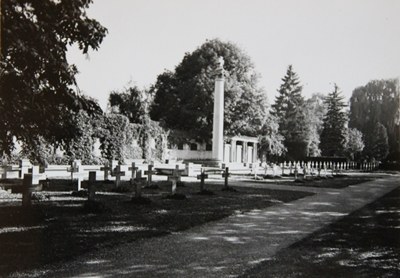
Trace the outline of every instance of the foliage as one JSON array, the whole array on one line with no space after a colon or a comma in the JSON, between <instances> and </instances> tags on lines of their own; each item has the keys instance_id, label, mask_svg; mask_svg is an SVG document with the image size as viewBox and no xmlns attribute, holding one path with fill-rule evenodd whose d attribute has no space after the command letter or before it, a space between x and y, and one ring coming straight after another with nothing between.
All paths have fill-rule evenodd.
<instances>
[{"instance_id":1,"label":"foliage","mask_svg":"<svg viewBox=\"0 0 400 278\"><path fill-rule=\"evenodd\" d=\"M286 74L282 80L282 83L275 99L275 103L272 105L271 114L277 118L279 125L279 132L285 137L285 146L287 149L286 157L290 159L301 159L306 156L307 148L307 126L305 121L304 100L301 94L302 90L298 76L294 71L292 65L289 65Z\"/></svg>"},{"instance_id":2,"label":"foliage","mask_svg":"<svg viewBox=\"0 0 400 278\"><path fill-rule=\"evenodd\" d=\"M131 124L126 116L119 114L105 114L104 117L103 125L101 129L100 140L101 145L100 146L101 153L104 158L108 160L118 160L124 162L125 158L132 158L131 155L137 153L139 148L133 144L138 137L138 131L136 125Z\"/></svg>"},{"instance_id":3,"label":"foliage","mask_svg":"<svg viewBox=\"0 0 400 278\"><path fill-rule=\"evenodd\" d=\"M166 150L166 140L168 133L160 126L158 122L152 121L148 116L144 115L142 123L138 124L130 123L128 118L126 116L119 114L112 113L104 115L104 122L99 136L101 144L100 147L102 155L106 160L118 160L123 162L127 159L136 159L143 158L148 161L158 160L159 161L164 159Z\"/></svg>"},{"instance_id":4,"label":"foliage","mask_svg":"<svg viewBox=\"0 0 400 278\"><path fill-rule=\"evenodd\" d=\"M147 115L140 126L139 139L140 145L143 151L143 157L147 162L154 161L163 161L165 158L167 150L167 142L168 132L163 129L158 122L152 120Z\"/></svg>"},{"instance_id":5,"label":"foliage","mask_svg":"<svg viewBox=\"0 0 400 278\"><path fill-rule=\"evenodd\" d=\"M174 72L167 71L157 77L157 81L150 91L154 94L154 100L150 114L152 119L164 123L168 128L188 131L193 139L209 141L211 137L213 114L213 98L215 75L218 57L224 57L224 67L226 72L225 89L224 128L226 135L255 135L262 125L266 114L266 94L257 87L258 77L248 56L234 44L215 39L206 42L192 53L187 53L180 64L176 68Z\"/></svg>"},{"instance_id":6,"label":"foliage","mask_svg":"<svg viewBox=\"0 0 400 278\"><path fill-rule=\"evenodd\" d=\"M35 165L39 165L46 166L53 163L58 160L56 158L55 147L49 144L43 137L39 136L31 139L36 143L34 145L30 145L23 143L21 147L22 147L20 154L20 158L27 158Z\"/></svg>"},{"instance_id":7,"label":"foliage","mask_svg":"<svg viewBox=\"0 0 400 278\"><path fill-rule=\"evenodd\" d=\"M389 152L389 147L388 140L387 131L384 125L377 121L372 127L371 132L364 134L365 142L365 148L363 152L365 158L371 161L375 160L379 161L383 161L387 156Z\"/></svg>"},{"instance_id":8,"label":"foliage","mask_svg":"<svg viewBox=\"0 0 400 278\"><path fill-rule=\"evenodd\" d=\"M327 111L326 103L324 102L325 98L322 94L314 94L311 98L306 100L304 106L305 119L305 123L307 126L307 157L318 157L321 155L321 151L319 147L320 141L320 135L322 131L323 123L323 119Z\"/></svg>"},{"instance_id":9,"label":"foliage","mask_svg":"<svg viewBox=\"0 0 400 278\"><path fill-rule=\"evenodd\" d=\"M259 146L259 150L260 154L264 153L269 157L278 157L282 155L286 150L284 143L284 138L279 132L279 124L278 124L275 116L269 114L261 130L261 135L259 138L260 145Z\"/></svg>"},{"instance_id":10,"label":"foliage","mask_svg":"<svg viewBox=\"0 0 400 278\"><path fill-rule=\"evenodd\" d=\"M87 53L89 48L97 50L105 35L107 30L96 21L87 17L85 10L92 1L86 0L53 1L49 0L35 1L31 0L7 0L1 2L2 18L2 37L7 39L2 39L1 52L1 58L0 101L0 150L9 153L13 148L13 136L23 143L34 147L40 137L51 143L64 144L73 138L75 130L74 123L70 117L71 112L76 112L82 109L92 114L100 111L100 107L95 102L80 95L75 89L75 75L78 69L73 65L68 64L66 54L68 45L77 44L83 53Z\"/></svg>"},{"instance_id":11,"label":"foliage","mask_svg":"<svg viewBox=\"0 0 400 278\"><path fill-rule=\"evenodd\" d=\"M82 110L77 113L70 116L75 124L75 132L76 136L66 144L63 146L59 146L47 141L46 139L40 136L34 138L35 144L29 144L23 143L22 145L21 156L29 159L32 163L41 165L56 164L67 164L76 159L81 160L83 164L97 164L101 163L101 158L96 156L94 152L94 147L101 123L101 117L97 115L93 116L89 116L85 111Z\"/></svg>"},{"instance_id":12,"label":"foliage","mask_svg":"<svg viewBox=\"0 0 400 278\"><path fill-rule=\"evenodd\" d=\"M321 155L334 157L335 156L342 156L344 153L346 141L346 130L347 116L343 109L346 105L344 104L343 99L338 87L335 83L333 92L328 95L326 99L327 108L327 112L323 120L323 129L321 135L321 142L320 147L323 154Z\"/></svg>"},{"instance_id":13,"label":"foliage","mask_svg":"<svg viewBox=\"0 0 400 278\"><path fill-rule=\"evenodd\" d=\"M359 129L365 135L372 133L377 122L383 124L387 131L388 141L392 160L396 160L400 161L400 92L399 79L388 79L386 80L375 80L368 82L365 86L361 86L355 89L350 100L350 113L349 126ZM366 149L373 145L373 138L369 136L365 136ZM372 141L368 141L370 137Z\"/></svg>"},{"instance_id":14,"label":"foliage","mask_svg":"<svg viewBox=\"0 0 400 278\"><path fill-rule=\"evenodd\" d=\"M99 130L101 126L103 118L101 115L94 115L90 116L89 114L82 110L76 114L72 116L75 123L76 127L75 137L69 142L68 142L64 148L65 149L64 160L69 163L76 159L81 160L83 164L98 164L101 162L99 157L96 156L94 152L94 147L97 139L99 135Z\"/></svg>"},{"instance_id":15,"label":"foliage","mask_svg":"<svg viewBox=\"0 0 400 278\"><path fill-rule=\"evenodd\" d=\"M355 128L348 128L346 134L346 138L345 151L347 155L351 160L355 159L357 154L362 152L361 151L363 150L365 146L363 140L363 136L361 132Z\"/></svg>"},{"instance_id":16,"label":"foliage","mask_svg":"<svg viewBox=\"0 0 400 278\"><path fill-rule=\"evenodd\" d=\"M147 94L136 86L135 86L124 89L122 92L115 91L111 92L109 98L109 103L112 113L119 113L127 117L131 123L142 123L144 115L148 114L149 99Z\"/></svg>"}]
</instances>

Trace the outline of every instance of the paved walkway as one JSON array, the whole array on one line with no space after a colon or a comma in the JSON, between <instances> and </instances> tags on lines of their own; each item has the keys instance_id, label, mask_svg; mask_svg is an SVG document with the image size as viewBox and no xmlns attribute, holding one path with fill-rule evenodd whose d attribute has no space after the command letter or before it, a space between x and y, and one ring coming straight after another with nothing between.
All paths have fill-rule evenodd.
<instances>
[{"instance_id":1,"label":"paved walkway","mask_svg":"<svg viewBox=\"0 0 400 278\"><path fill-rule=\"evenodd\" d=\"M274 255L277 251L294 243L326 225L370 203L399 186L399 176L392 176L358 185L350 186L343 189L329 189L321 190L315 195L292 202L229 217L219 221L193 228L184 232L172 234L167 236L148 239L107 250L94 254L88 254L78 258L74 261L43 272L31 273L35 275L53 277L179 277L235 277L256 264ZM267 184L264 185L274 188L279 187ZM261 186L258 182L253 186Z\"/></svg>"}]
</instances>

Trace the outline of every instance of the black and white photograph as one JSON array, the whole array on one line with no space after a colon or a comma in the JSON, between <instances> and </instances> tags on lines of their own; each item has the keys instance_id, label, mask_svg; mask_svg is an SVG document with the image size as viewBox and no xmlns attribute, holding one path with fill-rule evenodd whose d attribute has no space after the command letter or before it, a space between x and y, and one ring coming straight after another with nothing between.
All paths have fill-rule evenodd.
<instances>
[{"instance_id":1,"label":"black and white photograph","mask_svg":"<svg viewBox=\"0 0 400 278\"><path fill-rule=\"evenodd\" d=\"M400 0L31 0L0 0L0 277L149 277L215 278L314 277L400 277Z\"/></svg>"}]
</instances>

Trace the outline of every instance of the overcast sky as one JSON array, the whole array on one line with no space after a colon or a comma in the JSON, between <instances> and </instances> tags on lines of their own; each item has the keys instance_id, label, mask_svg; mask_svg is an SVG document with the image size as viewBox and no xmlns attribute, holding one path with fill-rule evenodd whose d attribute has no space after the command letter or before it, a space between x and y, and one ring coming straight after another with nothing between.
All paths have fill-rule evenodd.
<instances>
[{"instance_id":1,"label":"overcast sky","mask_svg":"<svg viewBox=\"0 0 400 278\"><path fill-rule=\"evenodd\" d=\"M98 20L109 32L98 52L89 52L89 57L85 57L74 48L69 51L69 61L77 65L80 73L77 77L79 87L86 94L98 99L103 109L105 109L110 91L124 88L130 81L141 88L150 86L165 69L172 70L179 64L186 52L192 52L208 39L219 38L224 41L234 42L250 56L261 76L260 86L265 88L271 104L288 65L292 64L299 76L303 86L303 93L307 98L316 92L329 93L335 81L348 99L354 88L365 84L372 79L392 78L400 76L400 0L394 0L197 0L94 0L88 11L89 16Z\"/></svg>"}]
</instances>

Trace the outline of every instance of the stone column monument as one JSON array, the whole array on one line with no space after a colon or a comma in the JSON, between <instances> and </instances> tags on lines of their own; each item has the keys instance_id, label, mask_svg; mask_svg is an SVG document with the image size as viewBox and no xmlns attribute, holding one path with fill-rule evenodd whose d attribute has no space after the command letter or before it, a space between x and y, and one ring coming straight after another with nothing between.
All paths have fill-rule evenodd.
<instances>
[{"instance_id":1,"label":"stone column monument","mask_svg":"<svg viewBox=\"0 0 400 278\"><path fill-rule=\"evenodd\" d=\"M224 126L224 90L225 74L223 66L224 65L224 61L222 57L219 57L218 62L218 66L216 70L215 89L214 94L213 127L212 150L212 157L215 162L219 163L223 161L224 149L224 140L223 135Z\"/></svg>"}]
</instances>

